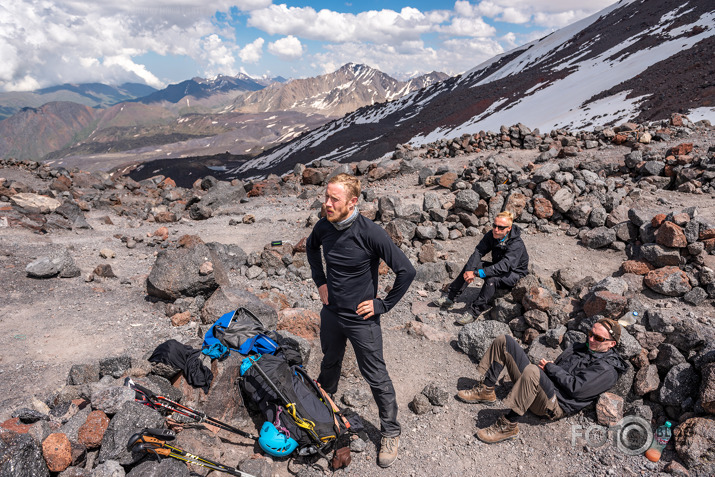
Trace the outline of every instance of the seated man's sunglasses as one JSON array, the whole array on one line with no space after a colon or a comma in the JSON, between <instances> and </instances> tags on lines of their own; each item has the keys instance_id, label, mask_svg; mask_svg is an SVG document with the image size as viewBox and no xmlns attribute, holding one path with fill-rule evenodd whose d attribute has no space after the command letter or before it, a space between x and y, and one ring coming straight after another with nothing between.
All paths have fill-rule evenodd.
<instances>
[{"instance_id":1,"label":"seated man's sunglasses","mask_svg":"<svg viewBox=\"0 0 715 477\"><path fill-rule=\"evenodd\" d=\"M501 230L509 228L509 226L501 226L494 223L493 226L494 229Z\"/></svg>"},{"instance_id":2,"label":"seated man's sunglasses","mask_svg":"<svg viewBox=\"0 0 715 477\"><path fill-rule=\"evenodd\" d=\"M600 336L595 334L591 331L590 332L589 330L588 335L591 339L591 336L595 341L600 342L610 341L612 339Z\"/></svg>"}]
</instances>

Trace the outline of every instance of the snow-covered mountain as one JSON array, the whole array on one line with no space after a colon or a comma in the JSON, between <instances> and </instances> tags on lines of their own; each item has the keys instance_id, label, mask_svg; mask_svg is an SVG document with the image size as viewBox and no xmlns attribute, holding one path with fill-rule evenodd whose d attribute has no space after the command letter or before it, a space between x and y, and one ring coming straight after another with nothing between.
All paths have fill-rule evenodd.
<instances>
[{"instance_id":1,"label":"snow-covered mountain","mask_svg":"<svg viewBox=\"0 0 715 477\"><path fill-rule=\"evenodd\" d=\"M711 0L622 0L600 12L540 39L493 58L458 77L451 78L388 103L361 108L310 133L262 154L230 172L240 178L287 172L297 163L308 163L316 159L348 160L375 159L391 151L400 143L424 144L442 138L493 130L520 122L543 131L559 128L580 129L632 120L645 121L668 117L672 111L688 113L694 121L703 117L715 120L715 11Z\"/></svg>"},{"instance_id":2,"label":"snow-covered mountain","mask_svg":"<svg viewBox=\"0 0 715 477\"><path fill-rule=\"evenodd\" d=\"M257 113L273 111L294 111L309 114L318 114L330 117L340 117L363 106L400 98L411 92L448 78L447 74L434 72L405 82L399 81L380 71L366 65L349 63L332 73L310 78L293 80L284 84L276 83L265 88L236 98L231 111L245 113Z\"/></svg>"}]
</instances>

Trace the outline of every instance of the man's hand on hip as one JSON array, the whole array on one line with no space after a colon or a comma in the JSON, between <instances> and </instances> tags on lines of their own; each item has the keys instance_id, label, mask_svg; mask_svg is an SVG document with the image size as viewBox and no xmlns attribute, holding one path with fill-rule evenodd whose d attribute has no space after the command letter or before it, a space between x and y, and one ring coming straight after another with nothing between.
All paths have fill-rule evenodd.
<instances>
[{"instance_id":1,"label":"man's hand on hip","mask_svg":"<svg viewBox=\"0 0 715 477\"><path fill-rule=\"evenodd\" d=\"M324 284L319 287L318 288L319 296L321 301L324 305L328 305L329 304L328 297L328 289L327 284Z\"/></svg>"},{"instance_id":2,"label":"man's hand on hip","mask_svg":"<svg viewBox=\"0 0 715 477\"><path fill-rule=\"evenodd\" d=\"M361 302L358 306L356 311L358 315L363 316L363 319L367 319L375 315L374 311L374 307L373 300L368 300Z\"/></svg>"},{"instance_id":3,"label":"man's hand on hip","mask_svg":"<svg viewBox=\"0 0 715 477\"><path fill-rule=\"evenodd\" d=\"M463 275L464 280L469 284L470 284L474 281L475 277L475 275L474 271L465 271Z\"/></svg>"}]
</instances>

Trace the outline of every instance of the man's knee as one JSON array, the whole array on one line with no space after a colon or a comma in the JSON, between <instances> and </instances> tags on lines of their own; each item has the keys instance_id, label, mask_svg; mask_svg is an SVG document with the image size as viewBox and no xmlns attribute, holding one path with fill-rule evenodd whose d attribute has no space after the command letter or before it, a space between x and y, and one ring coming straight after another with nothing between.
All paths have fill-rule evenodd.
<instances>
[{"instance_id":1,"label":"man's knee","mask_svg":"<svg viewBox=\"0 0 715 477\"><path fill-rule=\"evenodd\" d=\"M524 369L522 373L521 379L522 379L538 384L540 379L541 373L541 369L537 366L533 364L528 364Z\"/></svg>"}]
</instances>

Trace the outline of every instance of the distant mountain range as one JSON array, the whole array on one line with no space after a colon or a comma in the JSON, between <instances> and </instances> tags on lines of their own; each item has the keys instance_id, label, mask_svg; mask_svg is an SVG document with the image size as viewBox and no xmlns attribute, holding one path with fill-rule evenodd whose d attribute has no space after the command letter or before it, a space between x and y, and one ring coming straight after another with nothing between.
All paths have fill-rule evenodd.
<instances>
[{"instance_id":1,"label":"distant mountain range","mask_svg":"<svg viewBox=\"0 0 715 477\"><path fill-rule=\"evenodd\" d=\"M600 12L551 34L498 56L457 77L453 77L390 102L362 108L228 170L224 178L264 176L271 173L282 174L291 170L296 163L308 163L316 159L343 161L374 160L394 150L397 144L410 143L417 145L481 131L498 131L500 126L521 123L544 132L559 128L582 129L634 120L645 121L668 118L672 112L691 113L693 119L715 116L715 11L711 0L622 0Z\"/></svg>"},{"instance_id":2,"label":"distant mountain range","mask_svg":"<svg viewBox=\"0 0 715 477\"><path fill-rule=\"evenodd\" d=\"M41 98L53 100L38 106L23 107L0 123L0 157L56 161L68 166L74 162L101 161L111 156L105 168L113 167L118 162L142 161L171 157L184 157L197 154L218 154L255 155L266 149L296 137L358 108L394 99L449 77L443 73L433 73L405 82L398 81L379 71L364 65L349 64L332 73L313 78L288 81L283 78L257 79L246 76L219 76L213 79L194 78L160 90L100 85L64 85L30 93L8 93L0 96L0 104L20 104L22 98L40 102Z\"/></svg>"}]
</instances>

